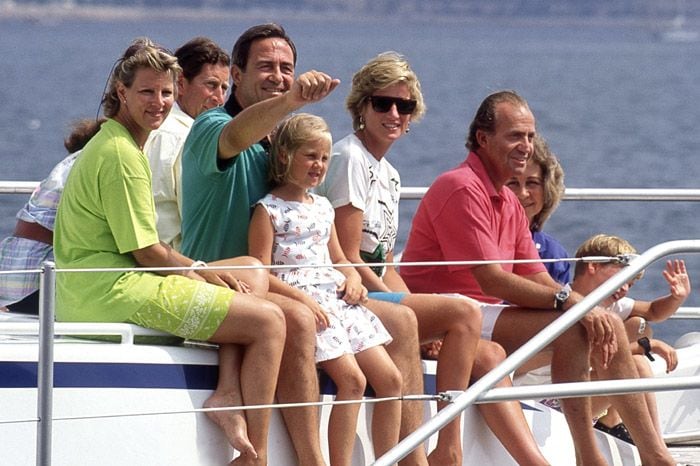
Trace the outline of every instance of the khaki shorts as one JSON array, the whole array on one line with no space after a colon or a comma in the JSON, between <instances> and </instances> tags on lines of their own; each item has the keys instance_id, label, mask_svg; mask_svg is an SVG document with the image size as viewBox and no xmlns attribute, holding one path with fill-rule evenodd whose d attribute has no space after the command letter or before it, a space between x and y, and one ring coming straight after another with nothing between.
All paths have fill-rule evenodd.
<instances>
[{"instance_id":1,"label":"khaki shorts","mask_svg":"<svg viewBox=\"0 0 700 466\"><path fill-rule=\"evenodd\" d=\"M176 275L169 275L163 279L155 296L151 298L134 314L129 318L128 322L144 327L163 331L187 339L208 341L220 326L228 312L230 304L235 294L233 290Z\"/></svg>"}]
</instances>

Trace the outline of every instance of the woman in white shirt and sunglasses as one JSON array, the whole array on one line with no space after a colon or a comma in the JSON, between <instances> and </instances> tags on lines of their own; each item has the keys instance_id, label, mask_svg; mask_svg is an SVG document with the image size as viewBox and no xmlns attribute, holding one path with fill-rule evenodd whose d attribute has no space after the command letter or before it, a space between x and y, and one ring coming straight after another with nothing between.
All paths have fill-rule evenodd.
<instances>
[{"instance_id":1,"label":"woman in white shirt and sunglasses","mask_svg":"<svg viewBox=\"0 0 700 466\"><path fill-rule=\"evenodd\" d=\"M352 116L354 132L334 144L329 168L325 180L316 192L329 198L335 210L335 225L340 243L347 258L355 264L394 262L393 250L398 230L398 206L400 194L400 173L384 158L392 144L409 131L410 121L418 121L426 111L418 79L404 57L394 52L385 52L373 58L353 76L352 86L345 105ZM411 307L416 316L421 343L443 341L438 357L436 385L437 392L466 389L471 379L479 377L504 359L505 353L498 344L480 340L481 316L479 308L471 301L429 294L411 294L395 268L391 266L358 267L371 298L392 304L373 310L380 318L398 304ZM543 465L547 463L536 444L517 402L478 405L482 414L497 437L508 441L503 444L519 464ZM439 436L438 443L429 458L431 464L461 464L462 455L459 419L444 427ZM509 379L501 382L502 386L511 384Z\"/></svg>"}]
</instances>

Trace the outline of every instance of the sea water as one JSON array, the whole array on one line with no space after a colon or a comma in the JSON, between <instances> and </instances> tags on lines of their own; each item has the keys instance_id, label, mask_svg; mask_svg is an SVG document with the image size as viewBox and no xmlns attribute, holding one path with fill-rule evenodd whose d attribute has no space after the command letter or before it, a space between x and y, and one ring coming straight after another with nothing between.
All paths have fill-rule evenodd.
<instances>
[{"instance_id":1,"label":"sea water","mask_svg":"<svg viewBox=\"0 0 700 466\"><path fill-rule=\"evenodd\" d=\"M394 50L406 55L420 78L428 110L423 121L412 124L410 133L395 143L387 157L401 173L404 186L428 186L438 174L460 163L466 156L464 144L467 127L479 103L488 93L505 88L515 89L527 99L538 121L538 128L561 160L568 188L697 188L700 109L700 43L664 43L655 41L650 29L637 25L554 23L543 21L427 19L390 16L367 19L300 18L272 14L242 19L230 14L218 19L201 18L194 11L189 19L148 18L100 21L50 17L27 20L0 18L0 180L40 181L65 154L62 143L74 119L95 117L106 80L114 62L134 37L147 36L173 50L193 36L208 35L228 51L243 29L265 20L283 23L299 49L297 72L316 68L342 80L340 87L326 100L303 109L324 116L337 140L351 131L351 120L343 105L353 73L369 59L381 51ZM597 202L567 201L560 206L544 229L558 238L571 253L590 235L602 232L624 236L641 251L666 240L698 238L698 206L680 202ZM630 295L648 300L669 292L661 274L663 262L652 265ZM0 196L0 238L11 233L14 217L27 195ZM700 330L699 321L677 321L657 326L657 335L671 342L687 331ZM417 201L402 202L399 250L403 247ZM693 281L700 277L698 256L685 255ZM699 306L698 293L693 293L686 305Z\"/></svg>"}]
</instances>

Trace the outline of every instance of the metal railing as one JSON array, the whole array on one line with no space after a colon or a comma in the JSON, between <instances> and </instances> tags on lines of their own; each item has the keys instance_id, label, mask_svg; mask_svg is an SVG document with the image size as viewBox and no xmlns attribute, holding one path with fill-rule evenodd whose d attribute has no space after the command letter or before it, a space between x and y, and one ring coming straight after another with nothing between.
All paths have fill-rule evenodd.
<instances>
[{"instance_id":1,"label":"metal railing","mask_svg":"<svg viewBox=\"0 0 700 466\"><path fill-rule=\"evenodd\" d=\"M445 407L426 423L403 439L400 443L374 462L374 466L388 466L396 463L431 436L458 416L468 407L485 395L495 384L515 370L582 318L592 308L613 293L652 263L662 257L677 253L689 252L696 253L700 252L700 240L683 240L663 243L651 248L633 260L625 267L558 318L507 358L495 368L453 399L452 403ZM600 394L600 384L596 385L589 382L577 384L567 392L569 396ZM639 391L649 391L654 385L654 381L638 380L622 388L624 392ZM700 376L681 378L686 380L676 380L678 388L700 388ZM526 388L513 388L510 393L520 398L521 393L528 393ZM657 389L661 389L663 384L657 384ZM677 389L672 387L665 387L669 389Z\"/></svg>"},{"instance_id":2,"label":"metal railing","mask_svg":"<svg viewBox=\"0 0 700 466\"><path fill-rule=\"evenodd\" d=\"M673 189L626 188L568 188L567 186L563 199L570 201L580 201L584 200L593 201L700 201L700 189L687 189L683 188ZM421 199L427 191L428 188L422 187L402 187L401 196L402 199Z\"/></svg>"},{"instance_id":3,"label":"metal railing","mask_svg":"<svg viewBox=\"0 0 700 466\"><path fill-rule=\"evenodd\" d=\"M700 201L700 189L681 188L665 189L635 188L566 188L563 200L574 201L588 200L595 201ZM0 194L31 194L40 182L33 181L0 181ZM402 187L401 194L401 199L421 199L427 190L427 187Z\"/></svg>"}]
</instances>

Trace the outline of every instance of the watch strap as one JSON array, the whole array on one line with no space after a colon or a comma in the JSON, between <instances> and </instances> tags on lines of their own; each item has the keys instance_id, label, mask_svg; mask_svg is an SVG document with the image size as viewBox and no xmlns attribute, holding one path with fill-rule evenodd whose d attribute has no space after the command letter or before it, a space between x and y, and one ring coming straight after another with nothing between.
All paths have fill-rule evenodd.
<instances>
[{"instance_id":1,"label":"watch strap","mask_svg":"<svg viewBox=\"0 0 700 466\"><path fill-rule=\"evenodd\" d=\"M637 343L643 348L645 356L651 361L656 361L651 353L651 345L649 340L647 337L643 337L639 339L638 338Z\"/></svg>"}]
</instances>

